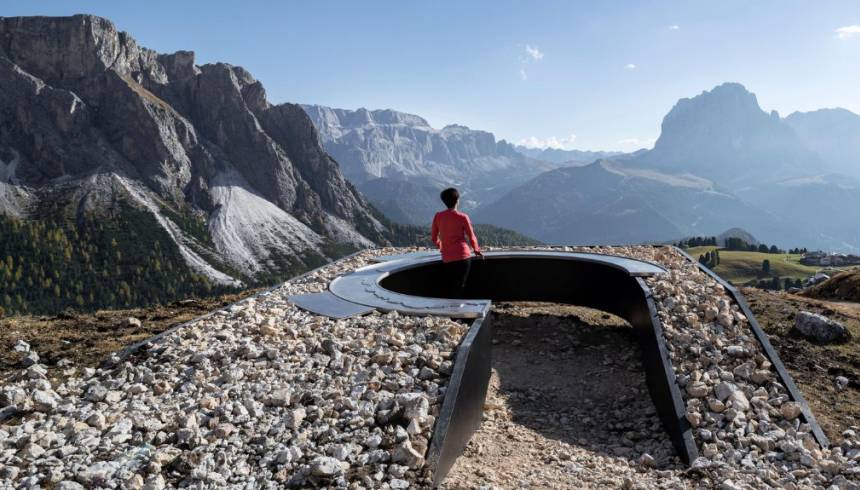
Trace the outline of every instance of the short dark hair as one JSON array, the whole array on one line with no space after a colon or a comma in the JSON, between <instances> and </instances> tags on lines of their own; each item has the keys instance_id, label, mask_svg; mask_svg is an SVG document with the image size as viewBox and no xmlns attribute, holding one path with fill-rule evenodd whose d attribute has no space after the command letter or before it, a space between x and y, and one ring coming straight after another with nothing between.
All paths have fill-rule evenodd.
<instances>
[{"instance_id":1,"label":"short dark hair","mask_svg":"<svg viewBox=\"0 0 860 490\"><path fill-rule=\"evenodd\" d=\"M447 188L441 192L440 197L444 204L450 209L454 207L458 203L460 195L456 188Z\"/></svg>"}]
</instances>

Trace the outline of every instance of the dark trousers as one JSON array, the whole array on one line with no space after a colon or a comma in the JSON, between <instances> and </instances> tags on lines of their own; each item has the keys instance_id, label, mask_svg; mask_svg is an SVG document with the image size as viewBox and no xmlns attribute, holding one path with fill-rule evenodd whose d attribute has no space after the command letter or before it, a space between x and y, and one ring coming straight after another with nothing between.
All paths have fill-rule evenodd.
<instances>
[{"instance_id":1,"label":"dark trousers","mask_svg":"<svg viewBox=\"0 0 860 490\"><path fill-rule=\"evenodd\" d=\"M463 298L465 294L465 289L471 267L471 258L467 259L444 263L445 274L446 282L448 286L448 298Z\"/></svg>"}]
</instances>

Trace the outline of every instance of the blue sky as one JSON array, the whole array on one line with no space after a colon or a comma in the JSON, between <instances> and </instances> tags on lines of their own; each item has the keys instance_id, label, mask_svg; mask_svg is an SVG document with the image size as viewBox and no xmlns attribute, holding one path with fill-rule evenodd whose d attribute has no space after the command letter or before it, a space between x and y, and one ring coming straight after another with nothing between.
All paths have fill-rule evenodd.
<instances>
[{"instance_id":1,"label":"blue sky","mask_svg":"<svg viewBox=\"0 0 860 490\"><path fill-rule=\"evenodd\" d=\"M391 108L422 115L435 127L458 123L494 132L499 138L580 149L632 149L649 145L658 136L661 119L679 98L692 96L725 81L741 82L757 95L764 110L776 109L784 116L793 111L840 106L860 114L860 1L700 1L642 2L504 1L205 1L75 1L3 0L0 16L92 13L109 18L143 45L165 53L187 48L196 52L198 63L221 61L243 66L264 83L271 101L314 103L346 108Z\"/></svg>"}]
</instances>

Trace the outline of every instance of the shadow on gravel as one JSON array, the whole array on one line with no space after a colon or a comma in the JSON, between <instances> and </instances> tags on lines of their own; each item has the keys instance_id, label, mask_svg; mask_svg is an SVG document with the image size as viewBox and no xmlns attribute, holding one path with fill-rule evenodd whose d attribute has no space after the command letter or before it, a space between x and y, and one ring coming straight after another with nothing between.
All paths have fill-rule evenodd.
<instances>
[{"instance_id":1,"label":"shadow on gravel","mask_svg":"<svg viewBox=\"0 0 860 490\"><path fill-rule=\"evenodd\" d=\"M674 449L657 415L646 385L640 349L631 326L620 318L595 310L556 304L506 303L495 306L493 320L494 331L493 367L498 377L498 399L504 400L512 422L537 433L542 437L610 456L624 458L637 464L644 452L654 458L653 466L666 467L678 464Z\"/></svg>"}]
</instances>

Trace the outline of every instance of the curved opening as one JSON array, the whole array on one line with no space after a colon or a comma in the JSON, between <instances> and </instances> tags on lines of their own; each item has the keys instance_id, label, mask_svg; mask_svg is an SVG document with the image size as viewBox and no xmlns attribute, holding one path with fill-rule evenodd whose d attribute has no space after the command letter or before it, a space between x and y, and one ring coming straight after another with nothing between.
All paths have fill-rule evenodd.
<instances>
[{"instance_id":1,"label":"curved opening","mask_svg":"<svg viewBox=\"0 0 860 490\"><path fill-rule=\"evenodd\" d=\"M506 257L500 258L473 259L462 299L488 299L494 301L538 301L585 306L610 312L619 316L632 323L636 306L644 301L645 297L635 278L618 268L602 263L552 258L530 257ZM451 280L442 262L431 262L393 272L380 281L380 286L391 291L415 296L439 298L451 298Z\"/></svg>"}]
</instances>

